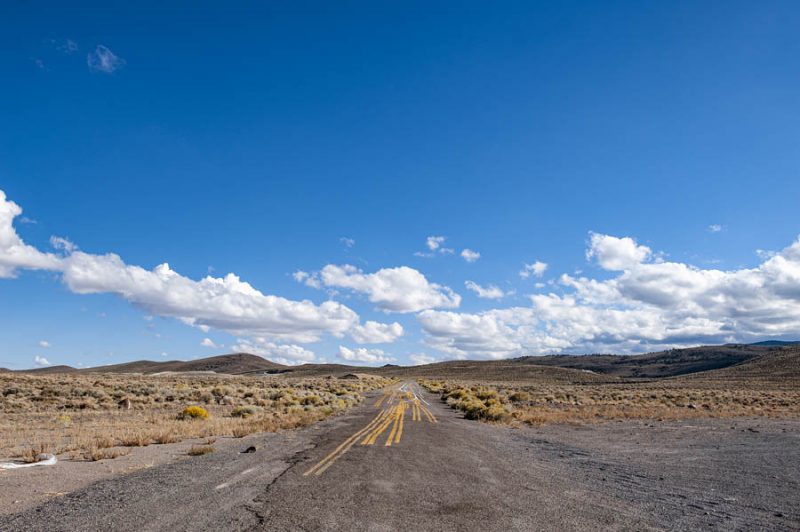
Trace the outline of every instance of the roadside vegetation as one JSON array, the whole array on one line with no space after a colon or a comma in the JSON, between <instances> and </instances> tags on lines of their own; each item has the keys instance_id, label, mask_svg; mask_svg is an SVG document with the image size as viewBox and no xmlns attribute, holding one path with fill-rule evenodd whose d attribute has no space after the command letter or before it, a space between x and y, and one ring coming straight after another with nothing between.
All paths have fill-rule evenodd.
<instances>
[{"instance_id":1,"label":"roadside vegetation","mask_svg":"<svg viewBox=\"0 0 800 532\"><path fill-rule=\"evenodd\" d=\"M527 385L488 384L475 382L420 379L420 384L431 392L438 393L450 407L463 412L466 418L511 424L543 425L549 423L593 423L625 419L643 419L660 421L704 417L800 417L800 388L771 383L730 382L674 379L644 382L600 384L575 384L571 385L539 383Z\"/></svg>"},{"instance_id":2,"label":"roadside vegetation","mask_svg":"<svg viewBox=\"0 0 800 532\"><path fill-rule=\"evenodd\" d=\"M243 437L250 434L302 427L343 411L361 402L365 391L384 387L392 381L378 377L348 380L332 378L298 379L212 375L137 375L103 374L83 375L63 374L43 376L0 373L0 458L17 458L32 462L39 453L71 453L73 458L89 460L109 459L127 454L130 448L221 436Z\"/></svg>"}]
</instances>

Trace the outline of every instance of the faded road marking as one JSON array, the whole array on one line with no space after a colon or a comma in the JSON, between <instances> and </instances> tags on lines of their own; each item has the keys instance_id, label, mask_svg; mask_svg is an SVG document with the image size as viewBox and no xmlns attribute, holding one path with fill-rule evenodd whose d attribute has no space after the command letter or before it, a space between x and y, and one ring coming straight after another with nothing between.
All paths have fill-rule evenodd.
<instances>
[{"instance_id":1,"label":"faded road marking","mask_svg":"<svg viewBox=\"0 0 800 532\"><path fill-rule=\"evenodd\" d=\"M374 403L375 407L385 406L368 424L353 434L317 463L305 472L302 476L315 475L320 475L342 456L350 450L354 444L360 440L361 446L372 446L389 429L389 434L384 443L385 448L400 443L403 433L406 410L411 409L412 413L412 421L423 421L423 414L429 423L438 422L428 408L420 402L425 400L419 396L414 389L415 385L410 383L404 383L401 387L384 391L382 396Z\"/></svg>"}]
</instances>

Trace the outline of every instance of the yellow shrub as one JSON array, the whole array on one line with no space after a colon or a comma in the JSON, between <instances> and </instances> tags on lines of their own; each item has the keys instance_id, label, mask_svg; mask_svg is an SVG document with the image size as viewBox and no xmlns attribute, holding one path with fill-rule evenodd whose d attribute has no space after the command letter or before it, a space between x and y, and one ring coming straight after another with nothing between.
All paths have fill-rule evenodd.
<instances>
[{"instance_id":1,"label":"yellow shrub","mask_svg":"<svg viewBox=\"0 0 800 532\"><path fill-rule=\"evenodd\" d=\"M182 411L179 416L180 419L206 419L210 416L208 412L205 408L199 406L189 406Z\"/></svg>"}]
</instances>

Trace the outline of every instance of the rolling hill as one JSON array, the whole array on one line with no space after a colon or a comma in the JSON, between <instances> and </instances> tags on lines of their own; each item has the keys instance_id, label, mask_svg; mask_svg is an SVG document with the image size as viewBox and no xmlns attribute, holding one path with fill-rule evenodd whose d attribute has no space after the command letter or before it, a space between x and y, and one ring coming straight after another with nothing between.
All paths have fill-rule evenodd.
<instances>
[{"instance_id":1,"label":"rolling hill","mask_svg":"<svg viewBox=\"0 0 800 532\"><path fill-rule=\"evenodd\" d=\"M447 361L417 366L386 365L381 367L369 367L338 364L308 364L289 366L275 363L259 356L246 353L236 353L188 361L155 361L143 360L121 364L82 369L65 366L55 366L25 370L26 373L47 374L76 372L85 373L131 373L150 374L166 372L209 372L232 375L279 375L295 377L341 376L347 373L366 373L388 377L406 378L415 377L494 381L537 381L583 383L666 378L701 374L710 378L757 378L796 379L800 371L800 346L782 343L778 345L757 345L735 344L677 349L639 355L567 355L529 356L513 359L484 361L468 360Z\"/></svg>"}]
</instances>

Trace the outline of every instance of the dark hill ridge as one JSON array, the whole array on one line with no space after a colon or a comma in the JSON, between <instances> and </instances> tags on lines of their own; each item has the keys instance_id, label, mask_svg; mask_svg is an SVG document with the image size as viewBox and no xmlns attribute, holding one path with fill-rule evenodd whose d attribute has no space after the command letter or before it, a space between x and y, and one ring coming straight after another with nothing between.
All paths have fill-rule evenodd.
<instances>
[{"instance_id":1,"label":"dark hill ridge","mask_svg":"<svg viewBox=\"0 0 800 532\"><path fill-rule=\"evenodd\" d=\"M631 378L662 378L722 368L745 362L768 352L774 348L767 346L730 344L718 346L704 346L691 348L677 349L639 355L558 355L515 358L521 363L587 370L608 375Z\"/></svg>"},{"instance_id":2,"label":"dark hill ridge","mask_svg":"<svg viewBox=\"0 0 800 532\"><path fill-rule=\"evenodd\" d=\"M143 373L148 374L164 372L186 372L209 371L219 373L235 375L252 373L279 372L289 367L272 362L262 357L246 353L235 353L188 361L167 361L161 362L144 360L114 365L91 368L82 371L90 372L137 373Z\"/></svg>"},{"instance_id":3,"label":"dark hill ridge","mask_svg":"<svg viewBox=\"0 0 800 532\"><path fill-rule=\"evenodd\" d=\"M348 373L362 373L401 378L418 377L494 381L521 381L540 380L581 383L618 381L628 379L653 379L683 376L695 374L728 376L738 378L760 378L793 379L800 375L800 345L771 346L731 344L670 350L642 355L566 355L530 356L513 359L484 361L468 360L447 361L418 366L387 365L380 367L368 367L337 364L305 364L297 366L281 365L249 353L236 353L189 361L151 361L145 360L78 370L68 366L54 366L24 371L29 373L46 374L74 372L83 373L140 373L149 374L165 372L212 372L231 375L282 375L294 377L341 376Z\"/></svg>"}]
</instances>

